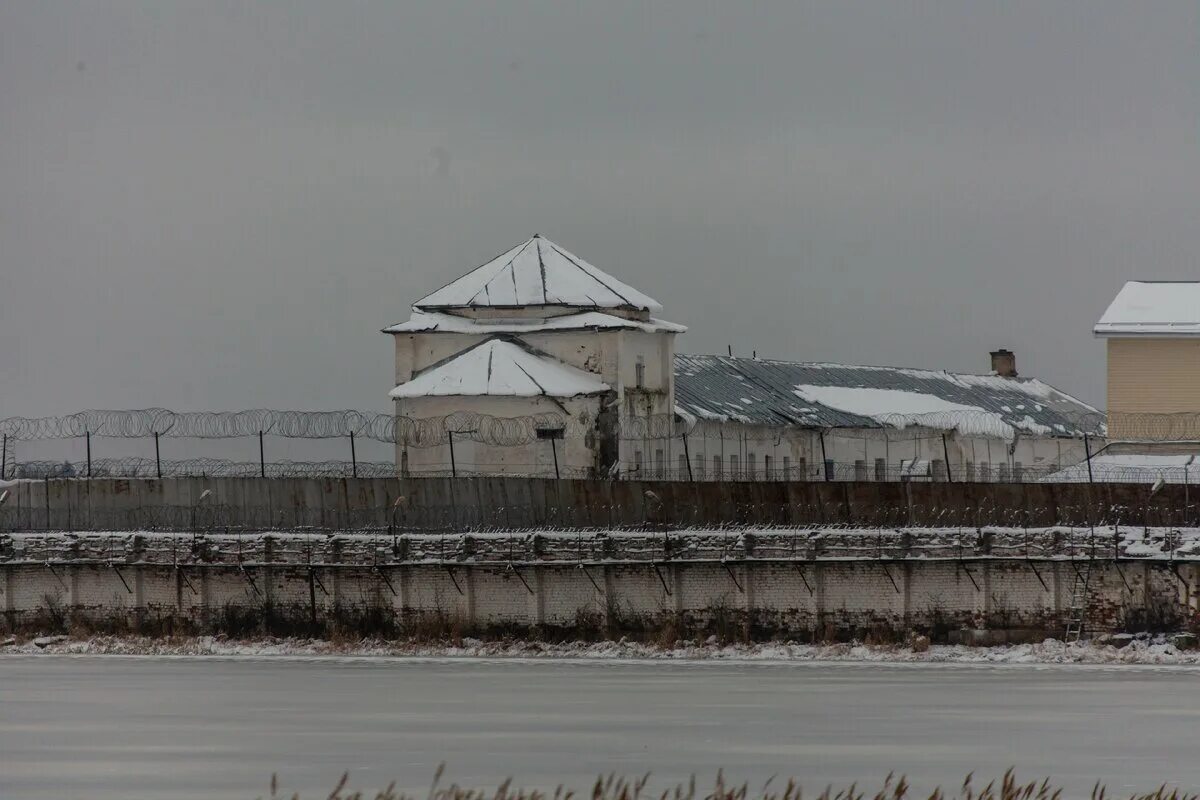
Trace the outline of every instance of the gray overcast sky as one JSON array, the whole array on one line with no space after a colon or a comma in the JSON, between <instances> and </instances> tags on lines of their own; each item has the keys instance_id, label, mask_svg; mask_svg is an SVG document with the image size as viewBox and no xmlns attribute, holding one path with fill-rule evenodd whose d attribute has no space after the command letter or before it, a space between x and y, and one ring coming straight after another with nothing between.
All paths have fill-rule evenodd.
<instances>
[{"instance_id":1,"label":"gray overcast sky","mask_svg":"<svg viewBox=\"0 0 1200 800\"><path fill-rule=\"evenodd\" d=\"M691 326L679 349L777 357L984 371L991 347L1015 348L1021 371L1103 404L1103 348L1089 328L1125 278L1196 278L1200 238L1200 7L1195 3L652 3L340 3L71 3L7 1L0 13L0 416L54 414L92 407L386 409L392 371L390 342L377 329L406 318L411 301L538 231L665 303L665 317Z\"/></svg>"}]
</instances>

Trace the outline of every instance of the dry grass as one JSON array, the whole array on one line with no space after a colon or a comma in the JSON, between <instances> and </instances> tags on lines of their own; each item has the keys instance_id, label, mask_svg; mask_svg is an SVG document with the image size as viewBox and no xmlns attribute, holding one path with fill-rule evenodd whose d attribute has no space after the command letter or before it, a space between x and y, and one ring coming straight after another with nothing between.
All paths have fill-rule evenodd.
<instances>
[{"instance_id":1,"label":"dry grass","mask_svg":"<svg viewBox=\"0 0 1200 800\"><path fill-rule=\"evenodd\" d=\"M748 783L730 784L719 771L711 790L697 789L695 776L689 782L661 792L647 792L649 775L633 778L602 776L590 787L582 792L560 785L549 791L516 788L509 778L494 789L473 789L452 783L443 785L444 764L436 772L426 800L803 800L805 794L796 780L778 781L773 776L760 789L752 790ZM1021 783L1010 768L1001 778L981 785L971 773L958 788L948 791L936 789L930 794L914 794L905 778L888 775L879 790L862 790L855 785L842 789L828 788L807 796L819 800L1063 800L1064 790L1050 784L1049 780ZM348 789L348 772L327 796L327 800L418 800L413 796L396 790L394 783L374 793ZM1129 795L1130 800L1200 800L1200 795L1185 793L1163 785L1147 793ZM272 776L269 800L299 800L299 795L279 795L277 776ZM1090 793L1091 800L1118 800L1098 783Z\"/></svg>"}]
</instances>

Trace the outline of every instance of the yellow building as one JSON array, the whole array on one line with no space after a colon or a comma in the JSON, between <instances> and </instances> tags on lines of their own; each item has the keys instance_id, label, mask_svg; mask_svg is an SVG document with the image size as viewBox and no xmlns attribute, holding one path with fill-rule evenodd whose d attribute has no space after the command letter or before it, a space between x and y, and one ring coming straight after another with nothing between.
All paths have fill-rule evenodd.
<instances>
[{"instance_id":1,"label":"yellow building","mask_svg":"<svg viewBox=\"0 0 1200 800\"><path fill-rule=\"evenodd\" d=\"M1107 340L1107 390L1108 428L1110 440L1179 441L1200 441L1200 334L1200 282L1132 281L1125 284L1094 328L1095 335Z\"/></svg>"}]
</instances>

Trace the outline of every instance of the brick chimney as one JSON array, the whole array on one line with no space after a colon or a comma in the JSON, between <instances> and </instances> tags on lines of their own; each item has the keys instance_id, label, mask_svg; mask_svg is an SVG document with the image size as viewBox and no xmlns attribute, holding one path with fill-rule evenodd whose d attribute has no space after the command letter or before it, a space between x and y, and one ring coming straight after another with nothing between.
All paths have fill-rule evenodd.
<instances>
[{"instance_id":1,"label":"brick chimney","mask_svg":"<svg viewBox=\"0 0 1200 800\"><path fill-rule=\"evenodd\" d=\"M992 371L1001 377L1008 378L1014 378L1018 376L1015 359L1015 354L1007 349L1000 349L990 353Z\"/></svg>"}]
</instances>

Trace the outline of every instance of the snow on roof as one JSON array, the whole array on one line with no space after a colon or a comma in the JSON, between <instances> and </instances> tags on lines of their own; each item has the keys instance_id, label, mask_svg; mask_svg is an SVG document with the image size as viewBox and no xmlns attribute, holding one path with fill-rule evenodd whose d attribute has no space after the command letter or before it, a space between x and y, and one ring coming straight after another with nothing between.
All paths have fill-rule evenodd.
<instances>
[{"instance_id":1,"label":"snow on roof","mask_svg":"<svg viewBox=\"0 0 1200 800\"><path fill-rule=\"evenodd\" d=\"M629 308L654 312L663 310L658 302L616 279L550 241L535 234L529 239L420 300L414 305L419 308L512 307L554 305L593 308Z\"/></svg>"},{"instance_id":2,"label":"snow on roof","mask_svg":"<svg viewBox=\"0 0 1200 800\"><path fill-rule=\"evenodd\" d=\"M675 392L677 409L695 418L739 421L747 424L817 428L901 428L916 426L1011 439L1014 433L1069 437L1101 431L1104 416L1088 405L1038 380L909 369L677 354L675 358Z\"/></svg>"},{"instance_id":3,"label":"snow on roof","mask_svg":"<svg viewBox=\"0 0 1200 800\"><path fill-rule=\"evenodd\" d=\"M946 400L933 394L904 390L861 387L797 385L793 391L801 399L839 411L869 418L882 425L901 429L913 426L959 429L968 434L989 435L1001 438L1011 438L1012 430L998 413L986 411L977 405L967 405Z\"/></svg>"},{"instance_id":4,"label":"snow on roof","mask_svg":"<svg viewBox=\"0 0 1200 800\"><path fill-rule=\"evenodd\" d=\"M593 374L568 365L505 339L492 338L423 371L407 382L397 386L389 393L392 398L408 398L428 396L477 396L482 395L528 397L540 396L570 397L608 392L610 387Z\"/></svg>"},{"instance_id":5,"label":"snow on roof","mask_svg":"<svg viewBox=\"0 0 1200 800\"><path fill-rule=\"evenodd\" d=\"M546 331L607 329L630 329L648 332L664 332L681 333L687 330L685 326L653 318L648 321L633 320L597 311L590 311L545 318L487 319L473 319L442 312L414 309L411 320L384 328L383 333L440 332L470 334L516 334Z\"/></svg>"},{"instance_id":6,"label":"snow on roof","mask_svg":"<svg viewBox=\"0 0 1200 800\"><path fill-rule=\"evenodd\" d=\"M1129 281L1121 289L1094 328L1094 333L1100 337L1130 335L1200 335L1200 282L1161 282Z\"/></svg>"}]
</instances>

